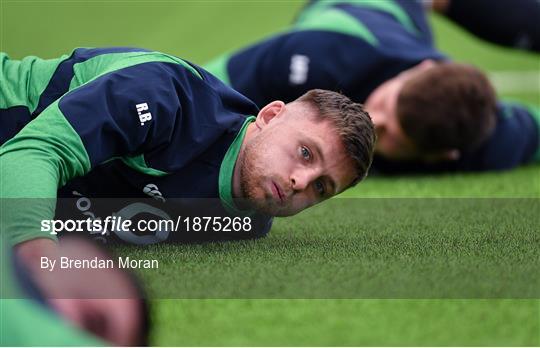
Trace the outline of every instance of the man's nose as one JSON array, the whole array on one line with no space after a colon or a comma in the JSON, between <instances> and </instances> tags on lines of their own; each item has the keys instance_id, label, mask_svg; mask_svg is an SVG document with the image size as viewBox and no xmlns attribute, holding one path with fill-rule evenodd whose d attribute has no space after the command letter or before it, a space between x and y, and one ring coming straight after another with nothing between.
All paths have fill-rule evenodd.
<instances>
[{"instance_id":1,"label":"man's nose","mask_svg":"<svg viewBox=\"0 0 540 348\"><path fill-rule=\"evenodd\" d=\"M291 177L291 184L294 191L299 192L306 190L310 185L316 178L318 174L315 170L307 169L302 169L304 170L299 170L294 173Z\"/></svg>"}]
</instances>

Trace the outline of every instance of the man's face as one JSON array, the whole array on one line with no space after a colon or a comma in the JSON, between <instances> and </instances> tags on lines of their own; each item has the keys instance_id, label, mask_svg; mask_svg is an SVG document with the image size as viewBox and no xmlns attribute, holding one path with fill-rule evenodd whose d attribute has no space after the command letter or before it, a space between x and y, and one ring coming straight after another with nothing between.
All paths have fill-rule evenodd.
<instances>
[{"instance_id":1,"label":"man's face","mask_svg":"<svg viewBox=\"0 0 540 348\"><path fill-rule=\"evenodd\" d=\"M295 214L344 190L355 178L355 169L353 161L349 158L338 134L333 125L327 120L317 120L312 107L303 103L292 103L285 105L280 102L275 102L262 109L256 121L253 135L246 142L240 169L242 196L259 211L274 216L286 216Z\"/></svg>"},{"instance_id":2,"label":"man's face","mask_svg":"<svg viewBox=\"0 0 540 348\"><path fill-rule=\"evenodd\" d=\"M387 81L375 89L367 99L364 105L371 117L375 127L377 138L375 153L385 158L398 161L419 160L426 162L434 162L446 159L452 159L453 153L446 152L436 153L424 153L417 148L412 139L409 138L402 128L397 115L397 101L405 83L425 72L437 63L428 60L414 67Z\"/></svg>"},{"instance_id":3,"label":"man's face","mask_svg":"<svg viewBox=\"0 0 540 348\"><path fill-rule=\"evenodd\" d=\"M399 122L397 115L397 100L404 83L403 77L399 76L385 82L372 92L365 103L365 107L371 117L375 127L377 138L375 153L392 160L410 160L414 159L418 156L418 152L413 142L404 132Z\"/></svg>"}]
</instances>

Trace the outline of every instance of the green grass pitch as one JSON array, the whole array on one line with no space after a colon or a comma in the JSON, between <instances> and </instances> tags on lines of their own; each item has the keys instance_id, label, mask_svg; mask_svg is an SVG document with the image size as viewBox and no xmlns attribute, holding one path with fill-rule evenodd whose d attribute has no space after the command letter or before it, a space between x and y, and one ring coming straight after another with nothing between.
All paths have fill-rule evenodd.
<instances>
[{"instance_id":1,"label":"green grass pitch","mask_svg":"<svg viewBox=\"0 0 540 348\"><path fill-rule=\"evenodd\" d=\"M151 293L162 293L161 299L152 301L154 326L151 341L153 345L232 345L241 346L264 345L453 345L540 346L540 301L538 297L539 225L540 165L500 173L369 178L355 189L314 209L289 219L277 219L270 236L263 240L201 245L158 245L143 249L124 247L119 252L135 257L154 255L161 261L160 271L141 273ZM15 58L31 55L55 57L81 46L140 46L171 53L201 64L220 53L237 48L286 28L303 3L278 1L253 2L191 1L20 1L0 0L0 49ZM540 73L539 55L496 47L473 38L443 19L433 16L436 39L441 49L457 60L476 64L491 72L514 72ZM540 87L503 90L500 96L540 105ZM197 294L210 299L196 299Z\"/></svg>"}]
</instances>

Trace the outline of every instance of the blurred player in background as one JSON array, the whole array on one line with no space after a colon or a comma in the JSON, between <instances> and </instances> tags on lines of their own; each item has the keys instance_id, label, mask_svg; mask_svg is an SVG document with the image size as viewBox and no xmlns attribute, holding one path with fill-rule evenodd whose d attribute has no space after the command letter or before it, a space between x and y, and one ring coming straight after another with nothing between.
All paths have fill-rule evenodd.
<instances>
[{"instance_id":1,"label":"blurred player in background","mask_svg":"<svg viewBox=\"0 0 540 348\"><path fill-rule=\"evenodd\" d=\"M435 48L422 2L406 0L384 1L311 1L299 15L292 29L232 54L226 54L206 65L212 73L261 106L274 99L293 100L310 88L322 88L341 92L357 102L364 103L374 122L378 137L373 168L379 172L398 173L410 171L487 170L506 169L539 159L539 107L497 102L493 88L484 74L478 68L452 62ZM530 3L526 11L533 16L538 13L539 2ZM534 49L534 32L528 41ZM451 10L448 6L439 10Z\"/></svg>"}]
</instances>

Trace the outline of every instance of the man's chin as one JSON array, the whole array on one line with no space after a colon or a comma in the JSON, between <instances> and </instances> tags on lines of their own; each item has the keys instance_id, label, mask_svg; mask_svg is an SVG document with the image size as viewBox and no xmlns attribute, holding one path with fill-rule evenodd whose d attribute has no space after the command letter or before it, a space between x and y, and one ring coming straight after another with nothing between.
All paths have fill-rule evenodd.
<instances>
[{"instance_id":1,"label":"man's chin","mask_svg":"<svg viewBox=\"0 0 540 348\"><path fill-rule=\"evenodd\" d=\"M285 217L290 216L296 214L296 212L291 211L291 209L287 207L274 204L270 204L265 201L254 204L254 209L259 213L270 216L281 217Z\"/></svg>"},{"instance_id":2,"label":"man's chin","mask_svg":"<svg viewBox=\"0 0 540 348\"><path fill-rule=\"evenodd\" d=\"M249 198L244 199L244 203L248 206L250 210L254 210L258 213L269 216L284 217L295 215L299 211L294 211L289 204L281 204L277 201L270 195L262 191L250 190L252 191L245 192L244 196Z\"/></svg>"}]
</instances>

